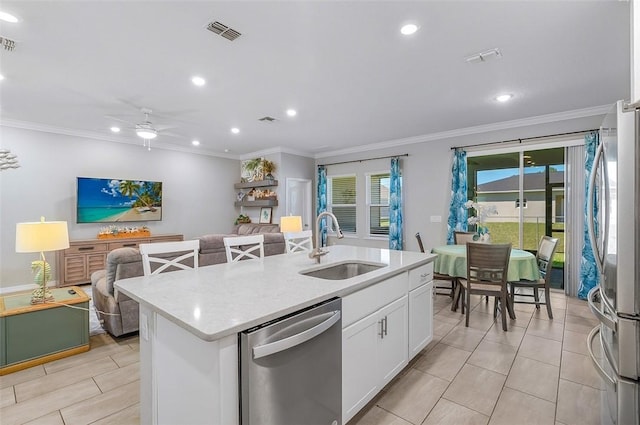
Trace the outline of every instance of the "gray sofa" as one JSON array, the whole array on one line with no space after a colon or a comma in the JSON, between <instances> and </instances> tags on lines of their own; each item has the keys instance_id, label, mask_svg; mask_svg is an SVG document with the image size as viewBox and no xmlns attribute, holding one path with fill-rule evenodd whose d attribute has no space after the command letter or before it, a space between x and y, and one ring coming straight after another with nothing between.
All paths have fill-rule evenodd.
<instances>
[{"instance_id":1,"label":"gray sofa","mask_svg":"<svg viewBox=\"0 0 640 425\"><path fill-rule=\"evenodd\" d=\"M91 277L93 302L104 329L114 336L119 336L137 331L139 327L139 320L138 303L121 293L114 291L114 282L121 279L139 276L143 276L142 260L138 248L118 248L107 254L106 269L94 272ZM199 237L200 249L198 262L200 267L227 262L223 239L226 237L241 236L264 233L264 242L265 256L285 253L285 244L284 237L277 224L265 225L248 223L236 225L230 234L212 234Z\"/></svg>"}]
</instances>

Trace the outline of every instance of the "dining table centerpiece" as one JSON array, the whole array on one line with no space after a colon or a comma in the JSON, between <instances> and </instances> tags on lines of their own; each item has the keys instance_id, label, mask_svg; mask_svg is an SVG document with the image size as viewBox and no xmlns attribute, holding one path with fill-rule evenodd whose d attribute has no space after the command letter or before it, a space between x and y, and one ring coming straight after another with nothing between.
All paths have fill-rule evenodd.
<instances>
[{"instance_id":1,"label":"dining table centerpiece","mask_svg":"<svg viewBox=\"0 0 640 425\"><path fill-rule=\"evenodd\" d=\"M486 225L486 220L489 215L495 215L499 214L495 205L481 204L472 200L468 200L465 204L469 214L467 221L468 225L475 229L475 234L473 237L474 241L489 243L490 241L490 234L489 229Z\"/></svg>"}]
</instances>

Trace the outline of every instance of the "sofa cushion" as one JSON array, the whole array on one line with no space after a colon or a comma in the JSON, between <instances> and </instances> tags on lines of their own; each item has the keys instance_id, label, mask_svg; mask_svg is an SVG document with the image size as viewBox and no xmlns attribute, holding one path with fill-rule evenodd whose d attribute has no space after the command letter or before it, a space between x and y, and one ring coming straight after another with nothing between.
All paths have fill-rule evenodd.
<instances>
[{"instance_id":1,"label":"sofa cushion","mask_svg":"<svg viewBox=\"0 0 640 425\"><path fill-rule=\"evenodd\" d=\"M198 238L200 245L200 253L220 252L225 250L223 239L226 237L232 237L238 235L230 234L210 234L208 235L201 236Z\"/></svg>"},{"instance_id":2,"label":"sofa cushion","mask_svg":"<svg viewBox=\"0 0 640 425\"><path fill-rule=\"evenodd\" d=\"M276 233L280 232L279 225L277 224L267 224L245 223L240 223L242 224L235 225L232 233L243 236L246 235Z\"/></svg>"}]
</instances>

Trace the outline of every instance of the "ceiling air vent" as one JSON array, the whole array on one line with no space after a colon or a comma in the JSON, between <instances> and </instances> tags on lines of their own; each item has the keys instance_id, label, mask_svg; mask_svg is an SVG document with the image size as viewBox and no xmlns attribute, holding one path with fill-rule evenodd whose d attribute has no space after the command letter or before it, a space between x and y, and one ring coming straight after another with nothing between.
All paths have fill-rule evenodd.
<instances>
[{"instance_id":1,"label":"ceiling air vent","mask_svg":"<svg viewBox=\"0 0 640 425\"><path fill-rule=\"evenodd\" d=\"M16 42L13 40L0 36L0 46L4 47L5 50L9 51L13 51L15 47Z\"/></svg>"},{"instance_id":2,"label":"ceiling air vent","mask_svg":"<svg viewBox=\"0 0 640 425\"><path fill-rule=\"evenodd\" d=\"M260 118L259 121L268 122L272 122L276 120L275 118L268 116L267 116Z\"/></svg>"},{"instance_id":3,"label":"ceiling air vent","mask_svg":"<svg viewBox=\"0 0 640 425\"><path fill-rule=\"evenodd\" d=\"M231 41L237 39L241 34L241 33L217 21L209 23L206 28L211 31Z\"/></svg>"}]
</instances>

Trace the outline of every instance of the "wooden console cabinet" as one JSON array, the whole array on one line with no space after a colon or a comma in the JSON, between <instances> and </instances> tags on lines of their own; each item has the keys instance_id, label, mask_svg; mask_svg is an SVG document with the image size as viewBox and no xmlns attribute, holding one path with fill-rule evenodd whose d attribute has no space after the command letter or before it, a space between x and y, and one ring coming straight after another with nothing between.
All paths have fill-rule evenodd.
<instances>
[{"instance_id":1,"label":"wooden console cabinet","mask_svg":"<svg viewBox=\"0 0 640 425\"><path fill-rule=\"evenodd\" d=\"M177 234L164 234L166 235L149 236L137 238L91 239L70 241L70 247L57 253L57 271L58 275L57 286L65 286L89 283L91 275L94 272L105 268L107 254L116 248L129 247L137 248L142 243L151 243L177 241L183 241L183 235Z\"/></svg>"}]
</instances>

